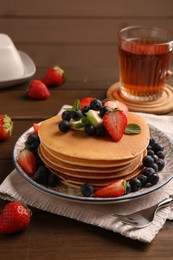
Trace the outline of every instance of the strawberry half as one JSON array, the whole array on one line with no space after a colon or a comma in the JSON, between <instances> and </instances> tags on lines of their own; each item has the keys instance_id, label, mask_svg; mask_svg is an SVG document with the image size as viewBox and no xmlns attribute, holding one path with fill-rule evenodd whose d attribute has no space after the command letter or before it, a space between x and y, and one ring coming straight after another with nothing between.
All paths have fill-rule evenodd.
<instances>
[{"instance_id":1,"label":"strawberry half","mask_svg":"<svg viewBox=\"0 0 173 260\"><path fill-rule=\"evenodd\" d=\"M117 109L121 110L127 117L128 111L128 107L123 103L117 100L115 101L110 101L112 100L104 102L104 106L107 106L113 109L117 108Z\"/></svg>"},{"instance_id":2,"label":"strawberry half","mask_svg":"<svg viewBox=\"0 0 173 260\"><path fill-rule=\"evenodd\" d=\"M34 99L47 99L50 95L49 91L46 86L42 81L38 80L32 80L30 84L27 91L28 96Z\"/></svg>"},{"instance_id":3,"label":"strawberry half","mask_svg":"<svg viewBox=\"0 0 173 260\"><path fill-rule=\"evenodd\" d=\"M123 135L127 125L127 117L122 111L118 110L113 110L113 111L106 113L103 118L103 123L107 131L114 140L115 141L117 142L118 141L122 138Z\"/></svg>"},{"instance_id":4,"label":"strawberry half","mask_svg":"<svg viewBox=\"0 0 173 260\"><path fill-rule=\"evenodd\" d=\"M126 181L124 180L118 180L114 182L109 185L102 188L96 191L94 194L95 197L104 198L118 197L124 195L126 191Z\"/></svg>"},{"instance_id":5,"label":"strawberry half","mask_svg":"<svg viewBox=\"0 0 173 260\"><path fill-rule=\"evenodd\" d=\"M49 68L46 73L44 77L43 78L43 82L47 85L45 86L49 87L57 85L59 86L62 85L65 80L65 77L64 70L62 70L59 66L55 65L57 66L51 67Z\"/></svg>"},{"instance_id":6,"label":"strawberry half","mask_svg":"<svg viewBox=\"0 0 173 260\"><path fill-rule=\"evenodd\" d=\"M41 124L33 123L34 132L37 134L38 134L38 130L40 125Z\"/></svg>"},{"instance_id":7,"label":"strawberry half","mask_svg":"<svg viewBox=\"0 0 173 260\"><path fill-rule=\"evenodd\" d=\"M23 230L28 227L29 224L31 219L31 212L23 203L16 201L12 202L11 202L5 205L0 215L0 233L8 234L9 233L19 232L19 231Z\"/></svg>"},{"instance_id":8,"label":"strawberry half","mask_svg":"<svg viewBox=\"0 0 173 260\"><path fill-rule=\"evenodd\" d=\"M94 98L92 97L86 97L80 100L80 110L82 110L85 106L89 107L91 102Z\"/></svg>"},{"instance_id":9,"label":"strawberry half","mask_svg":"<svg viewBox=\"0 0 173 260\"><path fill-rule=\"evenodd\" d=\"M1 113L0 118L0 141L3 141L7 139L11 136L13 128L13 123L10 117L6 115L2 115Z\"/></svg>"},{"instance_id":10,"label":"strawberry half","mask_svg":"<svg viewBox=\"0 0 173 260\"><path fill-rule=\"evenodd\" d=\"M18 163L25 172L29 175L33 175L35 173L36 169L36 158L32 152L26 149L25 149L21 151L18 156L17 161Z\"/></svg>"}]
</instances>

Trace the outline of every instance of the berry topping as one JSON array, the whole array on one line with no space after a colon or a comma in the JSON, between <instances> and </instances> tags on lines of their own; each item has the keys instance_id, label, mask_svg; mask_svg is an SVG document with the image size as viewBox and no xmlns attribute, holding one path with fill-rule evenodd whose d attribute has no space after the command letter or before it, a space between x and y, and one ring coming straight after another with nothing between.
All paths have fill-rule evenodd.
<instances>
[{"instance_id":1,"label":"berry topping","mask_svg":"<svg viewBox=\"0 0 173 260\"><path fill-rule=\"evenodd\" d=\"M63 111L62 115L62 119L68 121L70 121L72 117L72 115L71 111L66 111L68 110L64 111Z\"/></svg>"},{"instance_id":2,"label":"berry topping","mask_svg":"<svg viewBox=\"0 0 173 260\"><path fill-rule=\"evenodd\" d=\"M68 132L69 128L70 130L70 125L69 121L65 120L64 120L60 121L60 122L58 126L60 131L64 132Z\"/></svg>"},{"instance_id":3,"label":"berry topping","mask_svg":"<svg viewBox=\"0 0 173 260\"><path fill-rule=\"evenodd\" d=\"M103 119L103 123L106 129L111 136L115 141L119 141L122 137L126 128L127 124L127 118L124 113L118 110L110 112L109 112L104 115Z\"/></svg>"},{"instance_id":4,"label":"berry topping","mask_svg":"<svg viewBox=\"0 0 173 260\"><path fill-rule=\"evenodd\" d=\"M93 99L90 104L90 109L94 110L99 111L102 106L102 104L101 100L97 99Z\"/></svg>"},{"instance_id":5,"label":"berry topping","mask_svg":"<svg viewBox=\"0 0 173 260\"><path fill-rule=\"evenodd\" d=\"M72 118L73 120L77 121L81 119L83 115L81 110L75 110L71 112L72 116Z\"/></svg>"},{"instance_id":6,"label":"berry topping","mask_svg":"<svg viewBox=\"0 0 173 260\"><path fill-rule=\"evenodd\" d=\"M82 110L86 105L86 107L90 107L90 104L93 99L95 98L92 97L87 97L80 100L80 110Z\"/></svg>"},{"instance_id":7,"label":"berry topping","mask_svg":"<svg viewBox=\"0 0 173 260\"><path fill-rule=\"evenodd\" d=\"M138 178L134 178L130 180L129 183L130 183L131 189L133 192L137 191L141 189L141 182Z\"/></svg>"}]
</instances>

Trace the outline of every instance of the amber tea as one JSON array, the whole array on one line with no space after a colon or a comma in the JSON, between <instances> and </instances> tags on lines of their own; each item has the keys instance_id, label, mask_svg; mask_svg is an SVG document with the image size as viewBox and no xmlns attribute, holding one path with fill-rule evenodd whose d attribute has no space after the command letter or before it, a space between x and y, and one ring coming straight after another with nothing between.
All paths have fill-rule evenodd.
<instances>
[{"instance_id":1,"label":"amber tea","mask_svg":"<svg viewBox=\"0 0 173 260\"><path fill-rule=\"evenodd\" d=\"M169 67L170 58L172 50L172 46L166 43L166 45L162 35L162 39L154 37L154 39L150 36L144 38L136 37L124 39L119 39L119 57L120 71L121 91L123 95L129 98L136 100L146 101L153 100L157 98L161 95L165 82L168 73Z\"/></svg>"}]
</instances>

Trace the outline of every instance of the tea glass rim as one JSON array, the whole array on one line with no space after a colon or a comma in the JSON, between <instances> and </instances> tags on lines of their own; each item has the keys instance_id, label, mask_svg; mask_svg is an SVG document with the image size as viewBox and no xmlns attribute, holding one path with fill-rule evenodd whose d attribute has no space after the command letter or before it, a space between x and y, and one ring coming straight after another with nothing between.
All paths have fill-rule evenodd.
<instances>
[{"instance_id":1,"label":"tea glass rim","mask_svg":"<svg viewBox=\"0 0 173 260\"><path fill-rule=\"evenodd\" d=\"M153 43L149 45L155 45L153 46L160 45L158 46L164 45L168 45L172 44L172 48L173 46L173 31L168 30L166 29L150 26L144 26L138 25L136 26L128 26L123 28L119 30L118 34L118 38L125 41L128 40L128 37L122 36L121 34L126 31L128 31L132 29L142 29L155 30L169 34L169 36L172 36L172 40L170 40L160 43Z\"/></svg>"}]
</instances>

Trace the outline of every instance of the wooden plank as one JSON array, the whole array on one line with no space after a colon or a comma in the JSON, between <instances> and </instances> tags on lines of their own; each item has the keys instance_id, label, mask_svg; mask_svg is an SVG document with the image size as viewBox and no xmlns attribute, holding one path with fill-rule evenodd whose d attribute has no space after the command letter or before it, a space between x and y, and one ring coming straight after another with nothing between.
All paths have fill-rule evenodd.
<instances>
[{"instance_id":1,"label":"wooden plank","mask_svg":"<svg viewBox=\"0 0 173 260\"><path fill-rule=\"evenodd\" d=\"M33 19L15 18L17 19L10 18L0 19L0 32L7 34L12 38L15 44L22 43L38 43L47 44L51 43L56 44L74 44L78 43L85 44L115 44L117 41L117 33L121 28L133 25L139 25L152 26L159 27L167 29L172 29L173 17L166 19L147 19L135 18L131 19L127 18L115 19L80 19L58 19L60 18L47 19L43 18L39 19ZM17 30L12 29L15 27Z\"/></svg>"},{"instance_id":2,"label":"wooden plank","mask_svg":"<svg viewBox=\"0 0 173 260\"><path fill-rule=\"evenodd\" d=\"M144 1L134 0L130 2L126 0L86 0L88 1L82 0L44 0L32 0L28 1L24 0L13 0L13 5L11 0L1 0L0 11L0 15L4 17L9 16L41 16L46 16L50 17L54 16L59 17L67 16L76 17L106 17L110 16L114 17L127 16L147 16L145 17L172 16L173 14L173 0L146 0Z\"/></svg>"}]
</instances>

